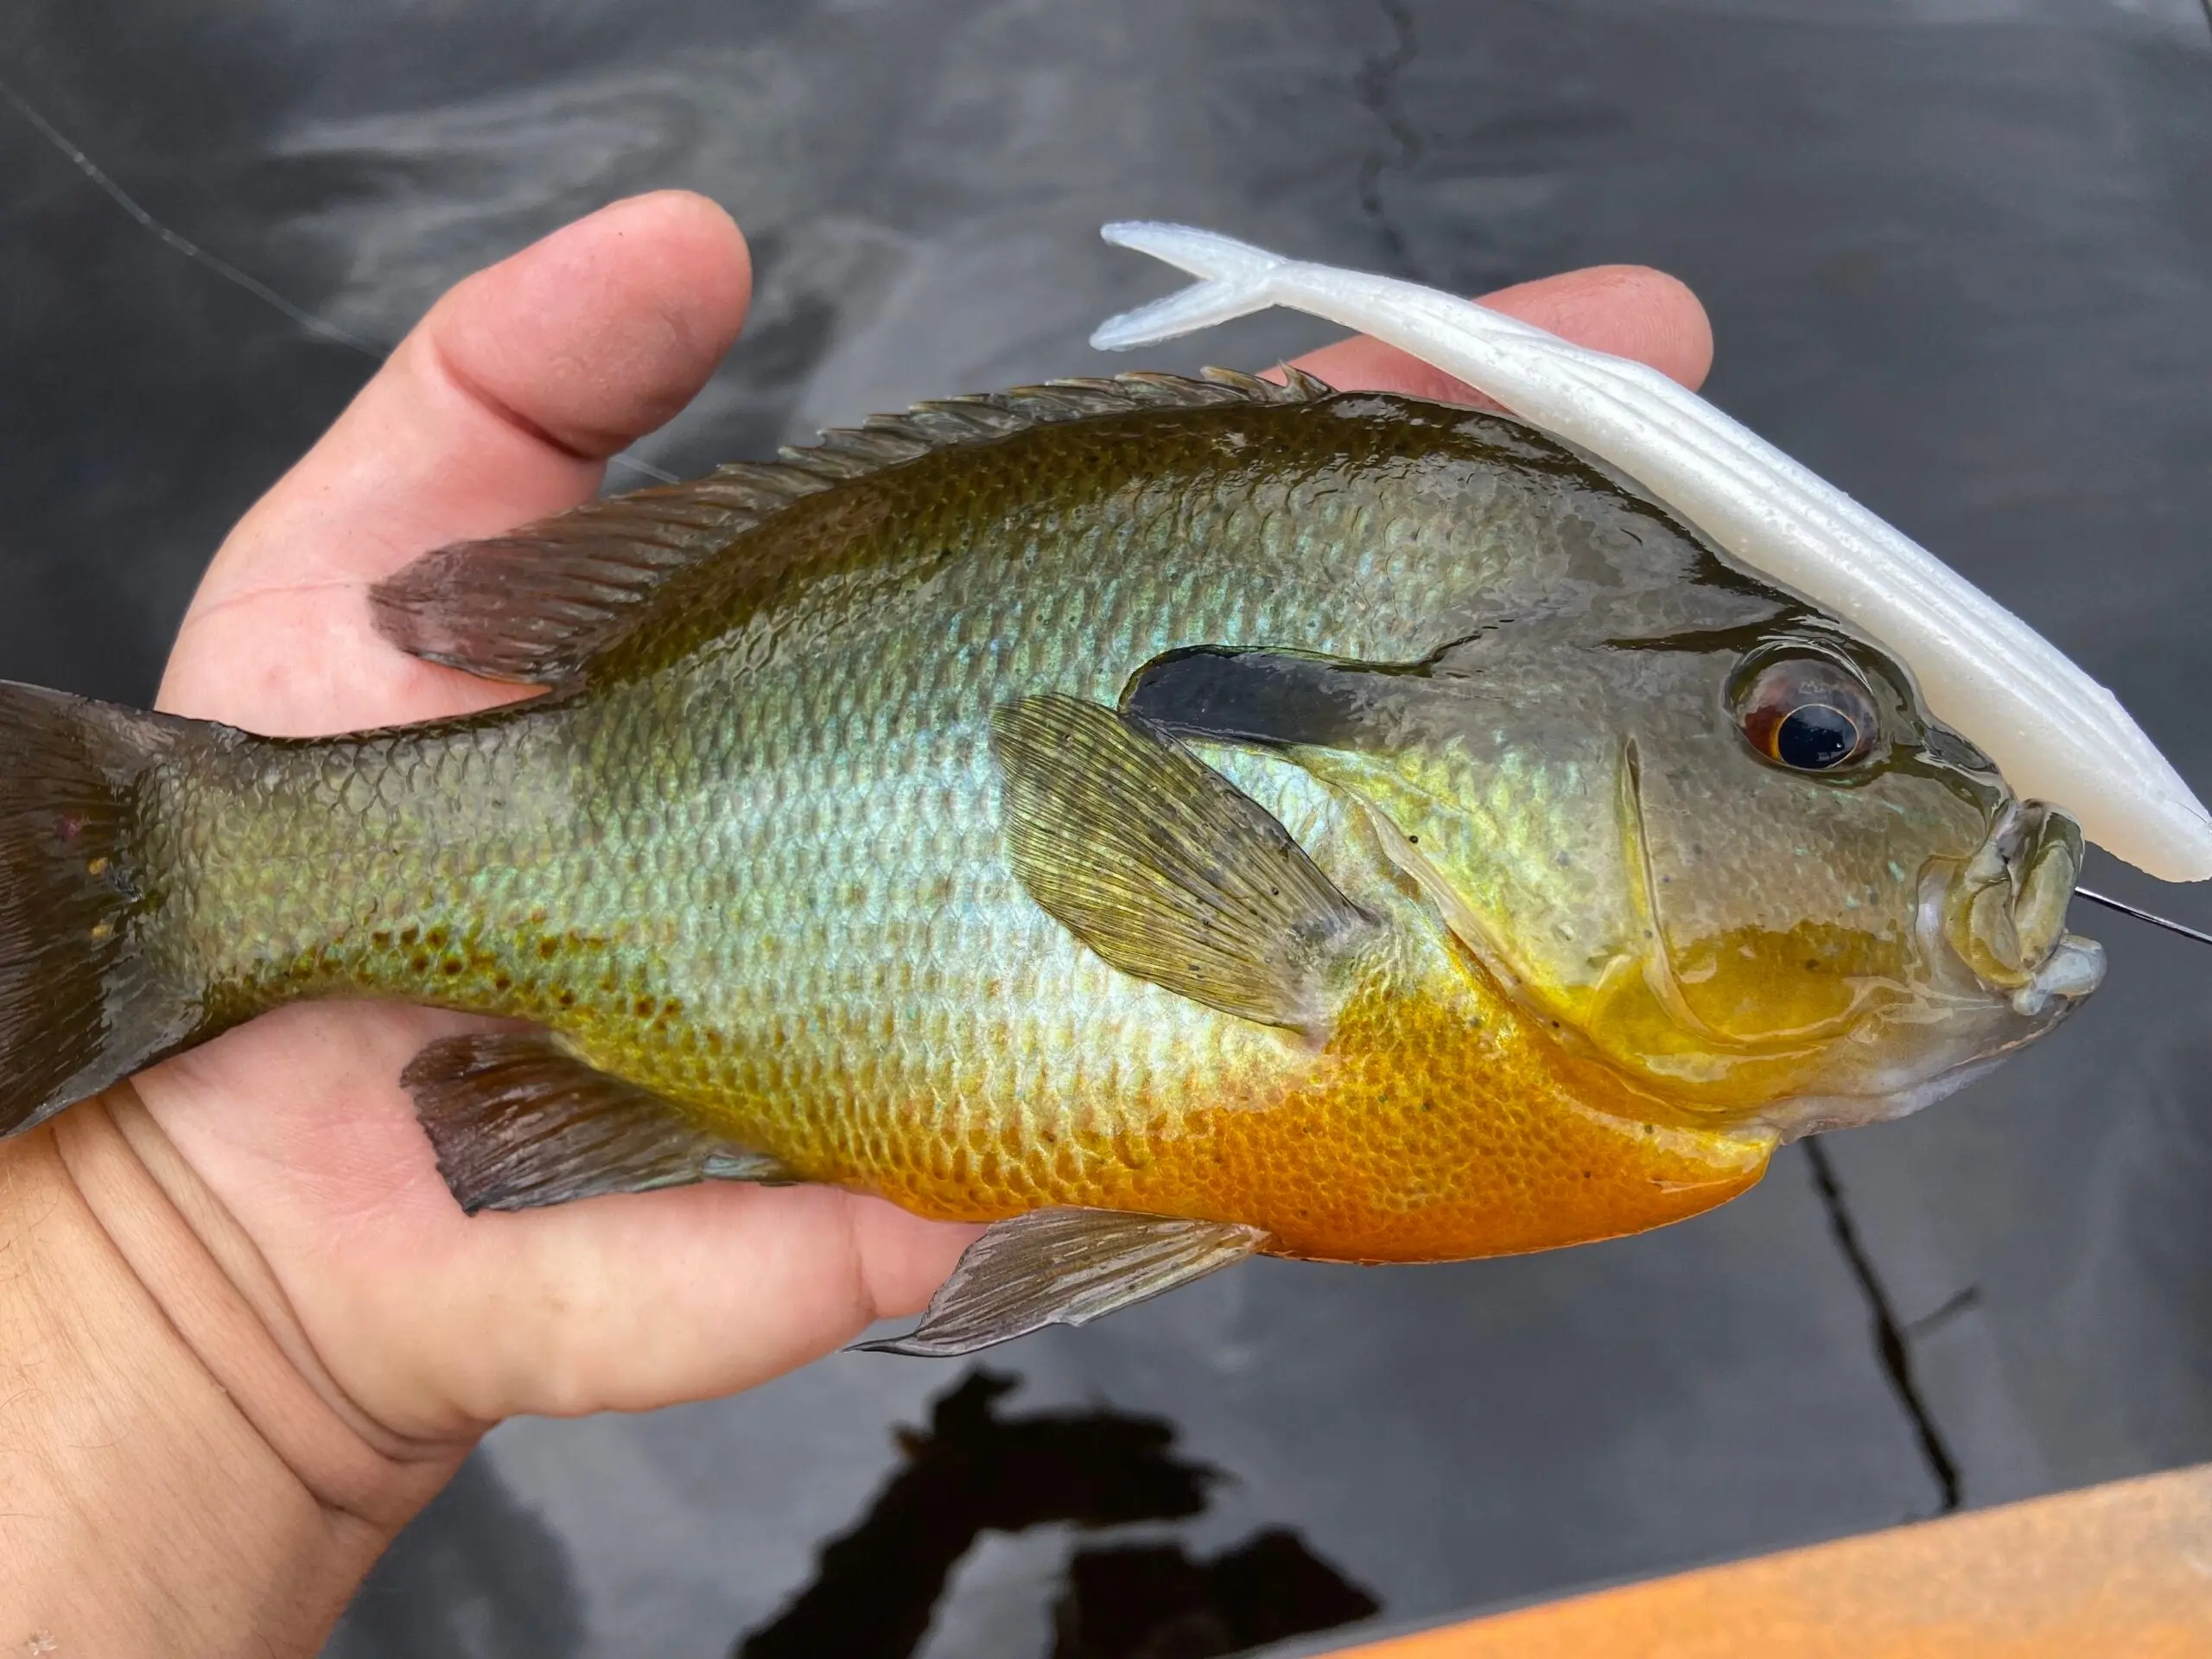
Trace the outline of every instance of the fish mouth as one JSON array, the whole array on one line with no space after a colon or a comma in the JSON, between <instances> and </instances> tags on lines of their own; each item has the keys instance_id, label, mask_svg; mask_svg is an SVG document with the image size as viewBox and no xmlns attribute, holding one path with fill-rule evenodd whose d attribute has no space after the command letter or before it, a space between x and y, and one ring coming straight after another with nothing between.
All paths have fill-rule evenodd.
<instances>
[{"instance_id":1,"label":"fish mouth","mask_svg":"<svg viewBox=\"0 0 2212 1659\"><path fill-rule=\"evenodd\" d=\"M2065 931L2066 915L2082 862L2082 831L2071 816L2044 803L2014 799L1998 812L1983 842L1944 884L1934 922L1945 946L1989 991L2000 995L2023 1017L2036 1018L2079 1001L2097 989L2105 974L2105 954L2101 944Z\"/></svg>"}]
</instances>

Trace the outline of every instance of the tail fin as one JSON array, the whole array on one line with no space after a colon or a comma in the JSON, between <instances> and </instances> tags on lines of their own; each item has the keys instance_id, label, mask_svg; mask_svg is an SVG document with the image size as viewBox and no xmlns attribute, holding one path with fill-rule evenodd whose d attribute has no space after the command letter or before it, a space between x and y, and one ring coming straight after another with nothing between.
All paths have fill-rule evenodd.
<instances>
[{"instance_id":1,"label":"tail fin","mask_svg":"<svg viewBox=\"0 0 2212 1659\"><path fill-rule=\"evenodd\" d=\"M0 682L0 1137L27 1128L133 1071L180 1043L198 1022L198 995L166 987L139 948L138 925L153 890L137 861L139 787L149 769L194 730L190 722L133 711L36 688Z\"/></svg>"}]
</instances>

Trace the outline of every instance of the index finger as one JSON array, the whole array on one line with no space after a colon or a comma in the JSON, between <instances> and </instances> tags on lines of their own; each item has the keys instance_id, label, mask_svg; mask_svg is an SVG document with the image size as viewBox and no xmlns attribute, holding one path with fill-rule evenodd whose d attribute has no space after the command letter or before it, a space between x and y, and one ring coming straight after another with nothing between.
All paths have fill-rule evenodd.
<instances>
[{"instance_id":1,"label":"index finger","mask_svg":"<svg viewBox=\"0 0 2212 1659\"><path fill-rule=\"evenodd\" d=\"M1498 290L1480 299L1484 306L1534 324L1580 345L1645 362L1693 390L1701 384L1711 365L1714 346L1709 321L1695 295L1677 278L1645 266L1609 265L1586 268ZM1394 346L1364 336L1345 340L1297 359L1296 364L1338 390L1389 391L1450 403L1491 403L1459 380Z\"/></svg>"},{"instance_id":2,"label":"index finger","mask_svg":"<svg viewBox=\"0 0 2212 1659\"><path fill-rule=\"evenodd\" d=\"M372 636L359 589L436 546L496 532L591 499L606 457L667 420L696 394L736 335L750 295L750 262L741 233L721 207L691 193L664 192L616 202L463 281L437 302L314 448L242 519L212 563L186 619L162 691L163 706L278 733L324 731L453 712L472 696L467 678L402 658ZM502 695L477 683L475 702Z\"/></svg>"}]
</instances>

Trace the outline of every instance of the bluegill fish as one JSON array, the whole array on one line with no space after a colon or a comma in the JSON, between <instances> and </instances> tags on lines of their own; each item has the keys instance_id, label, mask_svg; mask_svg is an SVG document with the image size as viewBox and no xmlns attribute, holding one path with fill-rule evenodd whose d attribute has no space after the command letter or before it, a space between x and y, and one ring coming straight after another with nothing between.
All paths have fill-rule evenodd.
<instances>
[{"instance_id":1,"label":"bluegill fish","mask_svg":"<svg viewBox=\"0 0 2212 1659\"><path fill-rule=\"evenodd\" d=\"M1431 403L1218 374L1072 383L929 405L772 461L593 505L502 537L431 555L373 594L379 625L409 652L547 692L493 713L331 740L276 740L12 686L0 700L0 1128L20 1129L161 1056L296 998L396 997L531 1021L537 1029L440 1041L406 1073L449 1184L466 1206L518 1206L714 1178L837 1183L933 1216L994 1222L908 1349L944 1353L1119 1306L1252 1252L1376 1262L1479 1256L1599 1239L1692 1215L1749 1187L1785 1137L1910 1110L2048 1029L2098 982L2101 952L2064 928L2082 841L2066 814L2018 798L1974 746L1928 714L1904 669L1853 627L1745 569L1608 469L1508 418Z\"/></svg>"}]
</instances>

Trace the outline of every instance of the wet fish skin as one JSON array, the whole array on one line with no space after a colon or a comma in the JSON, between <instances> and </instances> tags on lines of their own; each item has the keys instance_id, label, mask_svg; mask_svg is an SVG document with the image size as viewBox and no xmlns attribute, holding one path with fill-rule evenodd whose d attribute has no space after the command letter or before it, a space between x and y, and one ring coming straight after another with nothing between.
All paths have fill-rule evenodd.
<instances>
[{"instance_id":1,"label":"wet fish skin","mask_svg":"<svg viewBox=\"0 0 2212 1659\"><path fill-rule=\"evenodd\" d=\"M1919 887L1974 858L2009 796L1993 773L1928 758L1909 679L1793 597L1744 575L1606 473L1503 419L1389 397L1250 397L1190 407L1123 408L918 452L789 499L709 558L674 565L632 626L543 700L423 728L302 742L170 723L133 777L117 848L133 874L127 937L173 1048L300 997L387 996L534 1021L560 1034L560 1055L671 1104L684 1132L763 1158L785 1175L877 1192L924 1214L984 1220L1055 1205L1221 1221L1262 1230L1275 1253L1360 1261L1437 1259L1540 1249L1637 1230L1704 1209L1755 1182L1800 1096L1885 1103L2049 1026L1922 957ZM1325 1017L1300 1030L1232 1014L1116 969L1040 906L1008 861L994 711L1047 694L1111 709L1160 658L1200 647L1372 669L1341 721L1247 741L1179 738L1265 810L1373 925L1331 970ZM1883 674L1892 754L1849 788L1779 771L1744 750L1723 693L1747 646L1802 638ZM1842 978L1899 989L1866 1020L1765 1052ZM1674 978L1719 992L1689 1035L1651 984L1652 938L1669 932ZM1627 836L1623 784L1632 752L1642 828ZM1638 899L1629 849L1669 867ZM1637 906L1659 890L1685 896L1648 929ZM487 660L462 620L453 649Z\"/></svg>"},{"instance_id":2,"label":"wet fish skin","mask_svg":"<svg viewBox=\"0 0 2212 1659\"><path fill-rule=\"evenodd\" d=\"M2212 816L2113 696L2037 632L1870 510L1652 365L1590 349L1478 302L1398 279L1287 257L1200 227L1127 220L1101 227L1106 242L1149 254L1198 278L1191 287L1109 320L1091 335L1094 348L1119 351L1155 343L1281 304L1394 345L1564 441L1604 457L1753 570L1789 585L1885 644L1916 673L1936 710L1976 736L2019 787L2068 810L2107 849L2165 880L2212 878Z\"/></svg>"}]
</instances>

